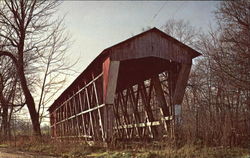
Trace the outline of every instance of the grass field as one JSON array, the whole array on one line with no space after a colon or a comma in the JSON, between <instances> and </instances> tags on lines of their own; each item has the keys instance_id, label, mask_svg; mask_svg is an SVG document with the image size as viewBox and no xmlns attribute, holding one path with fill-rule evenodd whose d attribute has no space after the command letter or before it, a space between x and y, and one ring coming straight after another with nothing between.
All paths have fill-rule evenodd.
<instances>
[{"instance_id":1,"label":"grass field","mask_svg":"<svg viewBox=\"0 0 250 158\"><path fill-rule=\"evenodd\" d=\"M70 158L86 158L84 157L93 158L250 158L250 148L241 148L233 147L235 148L223 147L203 147L195 145L186 145L182 147L178 148L169 147L167 144L154 142L148 143L132 143L120 144L111 148L107 148L97 144L91 146L87 144L83 143L75 142L54 142L49 140L45 141L23 140L19 140L15 142L11 142L1 143L0 147L5 148L11 148L19 151L23 151L40 153L43 155L48 155L57 157Z\"/></svg>"}]
</instances>

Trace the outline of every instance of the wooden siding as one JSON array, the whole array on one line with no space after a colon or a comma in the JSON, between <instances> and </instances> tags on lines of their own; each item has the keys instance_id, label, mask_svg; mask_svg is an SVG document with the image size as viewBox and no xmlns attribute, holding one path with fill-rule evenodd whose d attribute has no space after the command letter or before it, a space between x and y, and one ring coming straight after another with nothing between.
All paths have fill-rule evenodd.
<instances>
[{"instance_id":1,"label":"wooden siding","mask_svg":"<svg viewBox=\"0 0 250 158\"><path fill-rule=\"evenodd\" d=\"M148 32L148 33L138 37L134 39L110 48L110 52L111 60L117 60L121 61L122 60L135 59L147 57L158 57L164 59L170 60L181 63L191 64L192 62L192 54L189 49L186 48L182 45L172 40L170 40L164 37L160 33L156 32Z\"/></svg>"}]
</instances>

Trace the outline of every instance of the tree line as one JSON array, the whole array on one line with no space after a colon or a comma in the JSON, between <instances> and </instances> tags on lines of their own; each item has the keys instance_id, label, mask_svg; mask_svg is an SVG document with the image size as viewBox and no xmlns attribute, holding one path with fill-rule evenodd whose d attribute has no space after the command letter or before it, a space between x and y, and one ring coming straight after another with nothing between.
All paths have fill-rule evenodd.
<instances>
[{"instance_id":1,"label":"tree line","mask_svg":"<svg viewBox=\"0 0 250 158\"><path fill-rule=\"evenodd\" d=\"M207 32L203 32L195 28L189 23L182 20L171 20L163 27L165 31L203 54L203 55L194 61L182 106L182 122L178 136L181 143L200 143L204 145L209 145L218 146L222 145L227 146L248 145L250 141L249 137L250 125L250 1L221 1L214 14L216 20L217 28L212 28Z\"/></svg>"}]
</instances>

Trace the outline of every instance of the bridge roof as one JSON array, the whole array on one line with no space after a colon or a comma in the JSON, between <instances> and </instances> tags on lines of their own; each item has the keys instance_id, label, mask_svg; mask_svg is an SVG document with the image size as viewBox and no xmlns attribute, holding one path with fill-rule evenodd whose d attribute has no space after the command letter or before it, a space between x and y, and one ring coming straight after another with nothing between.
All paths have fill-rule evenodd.
<instances>
[{"instance_id":1,"label":"bridge roof","mask_svg":"<svg viewBox=\"0 0 250 158\"><path fill-rule=\"evenodd\" d=\"M79 84L89 76L94 70L95 72L97 68L101 68L104 61L108 58L111 60L117 60L119 61L131 59L137 59L147 57L157 57L173 61L180 63L185 63L192 64L192 59L200 55L200 53L170 36L156 28L151 29L130 38L108 48L107 48L100 53L88 66L71 84L68 88L64 90L62 94L55 100L48 110L50 111L54 109L58 103L59 103L66 97L76 90Z\"/></svg>"}]
</instances>

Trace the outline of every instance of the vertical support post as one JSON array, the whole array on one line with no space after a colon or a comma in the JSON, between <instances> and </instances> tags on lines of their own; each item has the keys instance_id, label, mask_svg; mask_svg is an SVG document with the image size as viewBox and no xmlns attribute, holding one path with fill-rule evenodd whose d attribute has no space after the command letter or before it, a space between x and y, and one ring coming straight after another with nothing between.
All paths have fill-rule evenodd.
<instances>
[{"instance_id":1,"label":"vertical support post","mask_svg":"<svg viewBox=\"0 0 250 158\"><path fill-rule=\"evenodd\" d=\"M69 120L68 122L69 114L69 110L68 105L65 101L66 111L66 119L68 120L65 121L66 125L66 136L69 136Z\"/></svg>"},{"instance_id":2,"label":"vertical support post","mask_svg":"<svg viewBox=\"0 0 250 158\"><path fill-rule=\"evenodd\" d=\"M177 124L180 120L180 109L179 109L182 103L185 91L186 86L187 84L190 71L191 67L191 64L181 64L181 68L178 74L178 76L175 88L173 97L174 115L174 134L176 138L176 126Z\"/></svg>"},{"instance_id":3,"label":"vertical support post","mask_svg":"<svg viewBox=\"0 0 250 158\"><path fill-rule=\"evenodd\" d=\"M129 123L129 121L127 113L127 98L126 101L123 95L123 92L119 92L118 95L119 96L121 96L117 98L119 98L118 103L119 105L119 101L120 102L123 120L124 120L123 124L126 125L130 124ZM129 138L129 129L127 128L123 129L125 130L126 137Z\"/></svg>"},{"instance_id":4,"label":"vertical support post","mask_svg":"<svg viewBox=\"0 0 250 158\"><path fill-rule=\"evenodd\" d=\"M65 109L64 115L64 119L66 120L67 118L67 107L65 103L64 106L64 111ZM66 137L67 135L67 121L65 121L64 121L65 135Z\"/></svg>"},{"instance_id":5,"label":"vertical support post","mask_svg":"<svg viewBox=\"0 0 250 158\"><path fill-rule=\"evenodd\" d=\"M63 105L62 108L62 120L66 119L65 118L65 105ZM63 134L61 135L65 136L65 122L62 122L63 130Z\"/></svg>"},{"instance_id":6,"label":"vertical support post","mask_svg":"<svg viewBox=\"0 0 250 158\"><path fill-rule=\"evenodd\" d=\"M53 137L53 121L54 117L53 119L53 114L50 110L49 112L50 122L50 129L51 137Z\"/></svg>"},{"instance_id":7,"label":"vertical support post","mask_svg":"<svg viewBox=\"0 0 250 158\"><path fill-rule=\"evenodd\" d=\"M53 137L56 138L56 114L55 113L57 112L53 111L52 113L53 119Z\"/></svg>"},{"instance_id":8,"label":"vertical support post","mask_svg":"<svg viewBox=\"0 0 250 158\"><path fill-rule=\"evenodd\" d=\"M110 61L110 59L108 58L104 61L103 66L103 79L104 103L106 104L104 108L104 126L103 124L105 135L105 140L106 142L110 142L113 136L113 128L114 114L112 110L113 108L114 101L116 89L117 82L119 70L120 61Z\"/></svg>"},{"instance_id":9,"label":"vertical support post","mask_svg":"<svg viewBox=\"0 0 250 158\"><path fill-rule=\"evenodd\" d=\"M67 111L66 108L66 104L64 104L63 107L64 114L63 115L64 119L63 117L64 120L67 119L67 114L66 116ZM67 124L65 120L64 123L64 136L67 136Z\"/></svg>"},{"instance_id":10,"label":"vertical support post","mask_svg":"<svg viewBox=\"0 0 250 158\"><path fill-rule=\"evenodd\" d=\"M63 131L62 127L62 123L60 122L62 119L62 108L60 106L58 110L59 112L59 123L60 121L59 125L60 129L59 127L59 134L61 138L62 135L62 129Z\"/></svg>"},{"instance_id":11,"label":"vertical support post","mask_svg":"<svg viewBox=\"0 0 250 158\"><path fill-rule=\"evenodd\" d=\"M83 114L81 115L82 119L83 133L83 135L84 137L87 142L87 136L86 138L87 134L85 124L85 120L84 115L86 114ZM82 99L81 93L77 94L79 95L80 109L80 112L82 112L84 108L83 107L84 105Z\"/></svg>"},{"instance_id":12,"label":"vertical support post","mask_svg":"<svg viewBox=\"0 0 250 158\"><path fill-rule=\"evenodd\" d=\"M174 106L177 105L183 104L182 103L185 91L185 89L187 84L190 71L191 67L191 64L182 64L181 67L180 71L178 75L178 79L177 80L175 89L173 98L173 102Z\"/></svg>"},{"instance_id":13,"label":"vertical support post","mask_svg":"<svg viewBox=\"0 0 250 158\"><path fill-rule=\"evenodd\" d=\"M165 117L170 117L170 111L165 98L164 95L164 94L161 84L158 73L157 75L153 76L151 81L154 86L155 91L158 103L160 105L162 113L163 113L163 117L162 120L167 133L171 132L170 131L170 122L168 119L166 122Z\"/></svg>"},{"instance_id":14,"label":"vertical support post","mask_svg":"<svg viewBox=\"0 0 250 158\"><path fill-rule=\"evenodd\" d=\"M75 118L74 118L76 121L76 135L75 136L79 138L80 138L80 134L81 134L80 130L80 126L78 118L79 116L76 115L79 113L77 106L79 106L79 104L77 104L76 96L75 95L72 99L75 112Z\"/></svg>"},{"instance_id":15,"label":"vertical support post","mask_svg":"<svg viewBox=\"0 0 250 158\"><path fill-rule=\"evenodd\" d=\"M117 133L119 138L122 138L123 136L123 131L124 133L123 129L119 129L119 127L121 124L121 122L119 114L119 99L120 99L118 95L117 96L115 100L115 102L113 106L113 110L116 126L117 129L116 130Z\"/></svg>"},{"instance_id":16,"label":"vertical support post","mask_svg":"<svg viewBox=\"0 0 250 158\"><path fill-rule=\"evenodd\" d=\"M141 90L142 101L145 107L145 113L147 120L148 121L152 123L154 120L154 118L151 106L150 105L151 95L152 89L153 87L151 83L149 89L149 94L147 94L147 91L145 86L144 81L143 81L138 84L139 87L137 88L141 88L140 92ZM158 135L158 132L156 128L155 127L151 127L151 125L149 125L149 131L152 138L153 138Z\"/></svg>"},{"instance_id":17,"label":"vertical support post","mask_svg":"<svg viewBox=\"0 0 250 158\"><path fill-rule=\"evenodd\" d=\"M136 97L134 93L133 87L129 87L128 90L131 102L133 109L132 107L133 111L133 116L135 120L135 124L139 124L140 122L140 116L138 112L138 106L137 108L138 104L139 94L138 92ZM135 127L139 138L140 136L141 138L141 129L136 126Z\"/></svg>"},{"instance_id":18,"label":"vertical support post","mask_svg":"<svg viewBox=\"0 0 250 158\"><path fill-rule=\"evenodd\" d=\"M103 127L103 122L100 110L99 108L97 109L98 113L99 123L100 125L102 136L103 141L105 141L105 139ZM97 106L99 106L100 105L97 93L97 90L96 85L94 80L93 85L94 90ZM94 75L92 75L92 79L94 79Z\"/></svg>"},{"instance_id":19,"label":"vertical support post","mask_svg":"<svg viewBox=\"0 0 250 158\"><path fill-rule=\"evenodd\" d=\"M57 135L57 111L56 110L52 113L54 113L55 120L54 118L55 122L53 123L55 124L54 129L54 135L56 139Z\"/></svg>"},{"instance_id":20,"label":"vertical support post","mask_svg":"<svg viewBox=\"0 0 250 158\"><path fill-rule=\"evenodd\" d=\"M61 132L59 131L61 131L61 127L59 121L60 123L60 108L57 109L58 121L57 120L58 124L58 136L60 137L61 136Z\"/></svg>"},{"instance_id":21,"label":"vertical support post","mask_svg":"<svg viewBox=\"0 0 250 158\"><path fill-rule=\"evenodd\" d=\"M95 138L95 132L93 122L92 112L90 110L89 114L90 118L90 124L92 132L92 136L94 140ZM86 97L87 101L88 109L91 109L90 100L88 90L89 89L85 88ZM85 84L86 86L86 83Z\"/></svg>"},{"instance_id":22,"label":"vertical support post","mask_svg":"<svg viewBox=\"0 0 250 158\"><path fill-rule=\"evenodd\" d=\"M69 120L70 128L70 136L73 136L74 134L74 124L73 126L74 122L73 124L73 119L71 119ZM70 117L73 116L73 110L69 99L67 102L69 107Z\"/></svg>"},{"instance_id":23,"label":"vertical support post","mask_svg":"<svg viewBox=\"0 0 250 158\"><path fill-rule=\"evenodd\" d=\"M176 84L176 83L178 76L178 64L173 62L171 62L169 71L168 72L168 79L167 77L168 84L169 96L170 112L171 117L172 115L172 120L170 121L171 131L171 136L169 137L174 137L174 112L173 108L174 110L174 105L173 100Z\"/></svg>"}]
</instances>

